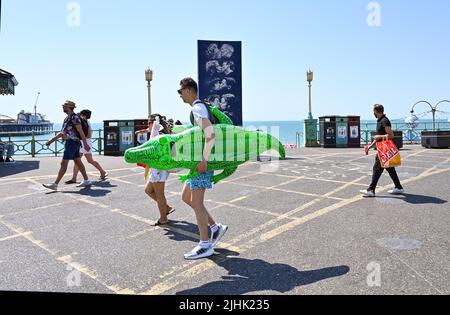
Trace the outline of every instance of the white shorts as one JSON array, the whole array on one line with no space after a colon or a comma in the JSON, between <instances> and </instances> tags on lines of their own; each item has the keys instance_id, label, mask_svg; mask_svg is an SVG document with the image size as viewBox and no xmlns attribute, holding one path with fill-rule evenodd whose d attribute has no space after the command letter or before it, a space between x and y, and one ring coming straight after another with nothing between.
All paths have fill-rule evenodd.
<instances>
[{"instance_id":1,"label":"white shorts","mask_svg":"<svg viewBox=\"0 0 450 315\"><path fill-rule=\"evenodd\" d=\"M160 170L154 169L152 168L150 172L150 182L153 183L162 183L167 181L169 174L169 172L164 170Z\"/></svg>"},{"instance_id":2,"label":"white shorts","mask_svg":"<svg viewBox=\"0 0 450 315\"><path fill-rule=\"evenodd\" d=\"M81 145L80 152L80 153L85 154L92 154L92 139L86 139L87 144L90 146L90 151L86 151L83 146L83 141L81 141L82 147Z\"/></svg>"}]
</instances>

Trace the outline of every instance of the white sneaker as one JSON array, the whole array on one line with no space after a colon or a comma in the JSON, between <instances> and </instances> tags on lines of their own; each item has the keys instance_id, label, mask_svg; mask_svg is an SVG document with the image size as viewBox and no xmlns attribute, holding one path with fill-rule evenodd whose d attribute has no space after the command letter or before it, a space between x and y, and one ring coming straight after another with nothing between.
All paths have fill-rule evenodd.
<instances>
[{"instance_id":1,"label":"white sneaker","mask_svg":"<svg viewBox=\"0 0 450 315\"><path fill-rule=\"evenodd\" d=\"M87 187L92 185L92 182L89 180L83 180L81 183L76 186L77 187Z\"/></svg>"},{"instance_id":2,"label":"white sneaker","mask_svg":"<svg viewBox=\"0 0 450 315\"><path fill-rule=\"evenodd\" d=\"M375 193L373 191L367 190L360 190L360 193L365 196L368 197L375 197Z\"/></svg>"},{"instance_id":3,"label":"white sneaker","mask_svg":"<svg viewBox=\"0 0 450 315\"><path fill-rule=\"evenodd\" d=\"M399 195L404 193L404 189L400 189L394 188L396 189L390 190L388 192L389 194L394 195Z\"/></svg>"},{"instance_id":4,"label":"white sneaker","mask_svg":"<svg viewBox=\"0 0 450 315\"><path fill-rule=\"evenodd\" d=\"M227 231L228 230L228 226L227 225L223 225L219 223L218 225L217 223L218 228L215 232L211 234L210 243L211 241L211 247L213 247L214 248L223 236Z\"/></svg>"},{"instance_id":5,"label":"white sneaker","mask_svg":"<svg viewBox=\"0 0 450 315\"><path fill-rule=\"evenodd\" d=\"M195 260L212 256L214 253L214 249L211 247L207 248L203 248L199 245L198 245L190 252L184 255L184 258L187 260Z\"/></svg>"},{"instance_id":6,"label":"white sneaker","mask_svg":"<svg viewBox=\"0 0 450 315\"><path fill-rule=\"evenodd\" d=\"M50 183L48 184L42 184L45 188L56 191L58 187L59 186L55 183Z\"/></svg>"}]
</instances>

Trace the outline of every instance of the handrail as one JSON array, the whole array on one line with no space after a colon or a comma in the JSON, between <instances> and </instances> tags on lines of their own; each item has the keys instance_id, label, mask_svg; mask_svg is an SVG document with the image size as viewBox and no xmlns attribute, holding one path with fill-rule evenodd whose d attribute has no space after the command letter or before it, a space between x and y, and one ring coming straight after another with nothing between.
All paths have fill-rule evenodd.
<instances>
[{"instance_id":1,"label":"handrail","mask_svg":"<svg viewBox=\"0 0 450 315\"><path fill-rule=\"evenodd\" d=\"M53 145L49 146L46 146L46 142L51 138L51 134L55 135L59 133L59 131L53 131L49 133L47 132L0 132L0 137L5 142L14 144L14 155L19 156L30 156L35 157L38 155L54 156L56 157L61 155L64 151L64 140L55 141ZM98 130L94 130L92 140L92 153L101 155L104 151L103 144L103 129ZM42 136L44 135L49 135L48 139L38 139L37 136ZM31 135L32 136L20 138L24 135Z\"/></svg>"}]
</instances>

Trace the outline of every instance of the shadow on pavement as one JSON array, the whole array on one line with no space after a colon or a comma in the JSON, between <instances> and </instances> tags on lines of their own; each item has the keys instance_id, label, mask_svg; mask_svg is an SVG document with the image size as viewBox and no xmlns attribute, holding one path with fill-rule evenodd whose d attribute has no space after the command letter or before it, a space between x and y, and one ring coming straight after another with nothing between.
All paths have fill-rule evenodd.
<instances>
[{"instance_id":1,"label":"shadow on pavement","mask_svg":"<svg viewBox=\"0 0 450 315\"><path fill-rule=\"evenodd\" d=\"M110 188L117 187L116 185L113 185L109 182L98 182L91 185L93 186L83 188L78 191L62 191L62 193L69 194L78 194L83 196L96 197L103 197L112 192L111 190L107 189L97 189L96 187L106 188Z\"/></svg>"},{"instance_id":2,"label":"shadow on pavement","mask_svg":"<svg viewBox=\"0 0 450 315\"><path fill-rule=\"evenodd\" d=\"M351 269L347 266L339 266L320 269L315 270L301 271L291 266L284 264L271 263L258 259L247 259L227 256L236 256L237 253L222 249L217 249L221 256L216 256L211 259L219 266L227 270L229 275L222 277L222 280L208 283L199 287L178 292L177 295L239 295L261 291L276 291L282 293L289 292L297 287L311 284L328 279L342 276L348 273Z\"/></svg>"},{"instance_id":3,"label":"shadow on pavement","mask_svg":"<svg viewBox=\"0 0 450 315\"><path fill-rule=\"evenodd\" d=\"M401 194L403 195L395 196L377 196L377 198L390 199L395 199L402 200L408 203L413 204L443 204L448 203L448 201L436 197L419 195L409 194Z\"/></svg>"},{"instance_id":4,"label":"shadow on pavement","mask_svg":"<svg viewBox=\"0 0 450 315\"><path fill-rule=\"evenodd\" d=\"M39 169L40 161L15 161L17 162L9 163L0 163L0 178L4 177L18 174L34 170Z\"/></svg>"},{"instance_id":5,"label":"shadow on pavement","mask_svg":"<svg viewBox=\"0 0 450 315\"><path fill-rule=\"evenodd\" d=\"M197 234L199 233L197 225L186 221L178 221L170 220L170 216L169 219L169 225L162 228L164 229L166 233L165 235L169 237L171 240L178 241L193 241L198 242L198 238L189 237L189 236L179 233L177 233L176 229L182 230L182 231L194 234L198 235Z\"/></svg>"}]
</instances>

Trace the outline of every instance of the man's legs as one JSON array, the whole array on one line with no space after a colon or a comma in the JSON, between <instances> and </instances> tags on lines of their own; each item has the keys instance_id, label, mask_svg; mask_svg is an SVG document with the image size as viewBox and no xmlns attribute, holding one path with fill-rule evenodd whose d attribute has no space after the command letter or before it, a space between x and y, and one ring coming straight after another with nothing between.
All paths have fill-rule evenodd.
<instances>
[{"instance_id":1,"label":"man's legs","mask_svg":"<svg viewBox=\"0 0 450 315\"><path fill-rule=\"evenodd\" d=\"M183 189L182 196L182 200L194 210L195 210L193 205L192 198L192 191L189 186L189 185L185 184ZM207 210L208 220L208 224L211 226L215 225L216 223L208 211Z\"/></svg>"},{"instance_id":2,"label":"man's legs","mask_svg":"<svg viewBox=\"0 0 450 315\"><path fill-rule=\"evenodd\" d=\"M395 188L400 189L398 190L403 190L403 188L401 184L397 173L395 168L388 168L387 170L389 174L395 185Z\"/></svg>"},{"instance_id":3,"label":"man's legs","mask_svg":"<svg viewBox=\"0 0 450 315\"><path fill-rule=\"evenodd\" d=\"M371 191L375 193L376 188L379 180L384 170L381 166L380 160L379 159L377 155L376 159L373 169L372 181L368 189L368 191Z\"/></svg>"},{"instance_id":4,"label":"man's legs","mask_svg":"<svg viewBox=\"0 0 450 315\"><path fill-rule=\"evenodd\" d=\"M78 158L74 160L75 165L77 166L83 177L86 182L88 180L88 176L85 168L83 162L82 164L81 158Z\"/></svg>"},{"instance_id":5,"label":"man's legs","mask_svg":"<svg viewBox=\"0 0 450 315\"><path fill-rule=\"evenodd\" d=\"M7 156L6 154L7 161L11 158L14 153L14 145L10 143L11 144L6 144L6 146Z\"/></svg>"},{"instance_id":6,"label":"man's legs","mask_svg":"<svg viewBox=\"0 0 450 315\"><path fill-rule=\"evenodd\" d=\"M77 178L79 171L79 170L78 166L74 163L73 169L72 182L75 183L77 182ZM80 159L81 159L83 155L81 152L80 155Z\"/></svg>"},{"instance_id":7,"label":"man's legs","mask_svg":"<svg viewBox=\"0 0 450 315\"><path fill-rule=\"evenodd\" d=\"M57 185L58 185L60 181L61 181L67 170L68 166L69 160L62 160L60 166L59 172L58 173L57 178L54 183Z\"/></svg>"},{"instance_id":8,"label":"man's legs","mask_svg":"<svg viewBox=\"0 0 450 315\"><path fill-rule=\"evenodd\" d=\"M209 215L207 210L204 205L204 196L207 189L201 189L197 190L192 190L192 204L196 217L200 235L200 240L204 242L209 242L208 229L208 223Z\"/></svg>"},{"instance_id":9,"label":"man's legs","mask_svg":"<svg viewBox=\"0 0 450 315\"><path fill-rule=\"evenodd\" d=\"M6 146L2 143L0 143L0 162L4 163L2 162L4 162L4 156L3 158L4 152L4 146Z\"/></svg>"}]
</instances>

